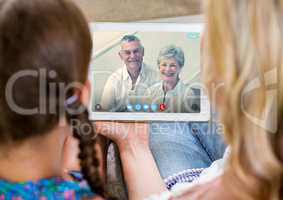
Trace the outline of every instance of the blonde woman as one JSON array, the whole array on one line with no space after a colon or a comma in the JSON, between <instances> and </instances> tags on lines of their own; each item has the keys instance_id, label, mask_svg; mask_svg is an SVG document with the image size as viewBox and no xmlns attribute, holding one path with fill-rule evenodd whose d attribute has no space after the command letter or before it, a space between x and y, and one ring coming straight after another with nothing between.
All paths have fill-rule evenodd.
<instances>
[{"instance_id":1,"label":"blonde woman","mask_svg":"<svg viewBox=\"0 0 283 200\"><path fill-rule=\"evenodd\" d=\"M207 24L204 45L204 80L208 88L211 100L215 103L225 128L225 138L231 149L231 153L222 175L206 183L192 187L188 186L179 191L162 193L151 199L235 199L279 200L283 198L283 129L282 125L283 117L283 46L283 0L220 0L216 1L206 0L205 5L206 18ZM143 124L144 130L139 128L137 132L131 124L120 124L120 126L128 126L129 133L123 140L118 134L110 135L119 145L126 179L131 199L143 199L153 193L158 193L165 190L149 150L148 144L147 125ZM215 93L214 86L221 82L224 86ZM111 125L112 124L98 124L98 128ZM146 167L146 169L136 166L134 162ZM104 131L105 135L109 136L110 131ZM146 177L150 177L148 183ZM122 133L118 131L114 133Z\"/></svg>"}]
</instances>

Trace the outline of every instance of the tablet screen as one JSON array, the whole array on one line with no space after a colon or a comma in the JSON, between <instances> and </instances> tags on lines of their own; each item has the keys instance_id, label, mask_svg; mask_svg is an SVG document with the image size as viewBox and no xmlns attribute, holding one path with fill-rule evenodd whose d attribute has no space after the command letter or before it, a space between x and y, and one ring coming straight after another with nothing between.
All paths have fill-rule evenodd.
<instances>
[{"instance_id":1,"label":"tablet screen","mask_svg":"<svg viewBox=\"0 0 283 200\"><path fill-rule=\"evenodd\" d=\"M163 24L131 23L125 24L107 23L101 24L92 24L91 29L93 33L93 55L90 67L90 78L92 86L92 93L90 109L92 119L147 120L170 120L174 119L183 120L191 120L192 117L197 121L208 120L209 106L200 81L201 73L200 43L202 28L202 24L189 24L185 25L177 24Z\"/></svg>"}]
</instances>

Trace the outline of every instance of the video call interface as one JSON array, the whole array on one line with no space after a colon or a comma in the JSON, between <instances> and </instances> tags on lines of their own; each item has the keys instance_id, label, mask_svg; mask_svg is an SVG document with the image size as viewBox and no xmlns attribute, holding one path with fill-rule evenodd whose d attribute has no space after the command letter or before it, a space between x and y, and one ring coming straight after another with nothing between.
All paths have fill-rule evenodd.
<instances>
[{"instance_id":1,"label":"video call interface","mask_svg":"<svg viewBox=\"0 0 283 200\"><path fill-rule=\"evenodd\" d=\"M161 113L200 113L200 98L201 94L200 81L200 32L150 32L134 31L130 32L120 31L96 31L93 40L93 58L90 65L93 92L92 97L92 112L147 112L152 113L156 112Z\"/></svg>"}]
</instances>

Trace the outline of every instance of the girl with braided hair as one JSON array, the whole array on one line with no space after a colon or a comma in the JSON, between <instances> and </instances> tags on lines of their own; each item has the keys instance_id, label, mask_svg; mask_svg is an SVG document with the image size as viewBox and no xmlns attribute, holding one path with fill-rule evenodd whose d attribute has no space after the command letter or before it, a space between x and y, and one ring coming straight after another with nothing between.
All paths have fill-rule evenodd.
<instances>
[{"instance_id":1,"label":"girl with braided hair","mask_svg":"<svg viewBox=\"0 0 283 200\"><path fill-rule=\"evenodd\" d=\"M99 171L99 163L96 151L94 131L88 119L88 114L85 107L86 103L87 83L87 73L92 47L91 37L87 22L78 8L71 2L67 0L0 0L0 7L0 122L0 199L76 199L87 198L102 199L105 195ZM62 174L63 149L68 138L72 136L72 130L79 143L80 151L79 155L82 172L87 182L67 181L61 178ZM88 124L90 128L87 132L82 129L71 129L71 124L74 120L82 124Z\"/></svg>"}]
</instances>

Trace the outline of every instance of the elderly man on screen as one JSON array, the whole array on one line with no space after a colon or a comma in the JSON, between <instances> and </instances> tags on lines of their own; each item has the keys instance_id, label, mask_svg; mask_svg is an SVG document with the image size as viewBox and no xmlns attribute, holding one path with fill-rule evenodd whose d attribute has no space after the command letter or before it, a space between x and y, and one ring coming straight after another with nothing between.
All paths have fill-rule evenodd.
<instances>
[{"instance_id":1,"label":"elderly man on screen","mask_svg":"<svg viewBox=\"0 0 283 200\"><path fill-rule=\"evenodd\" d=\"M124 65L112 74L109 77L104 88L101 100L101 105L103 110L112 111L131 111L131 107L126 106L131 102L130 99L143 96L147 88L159 80L159 75L157 71L147 65L143 62L144 52L144 48L141 43L140 39L134 35L125 35L120 42L121 49L118 54L122 61L123 61Z\"/></svg>"}]
</instances>

